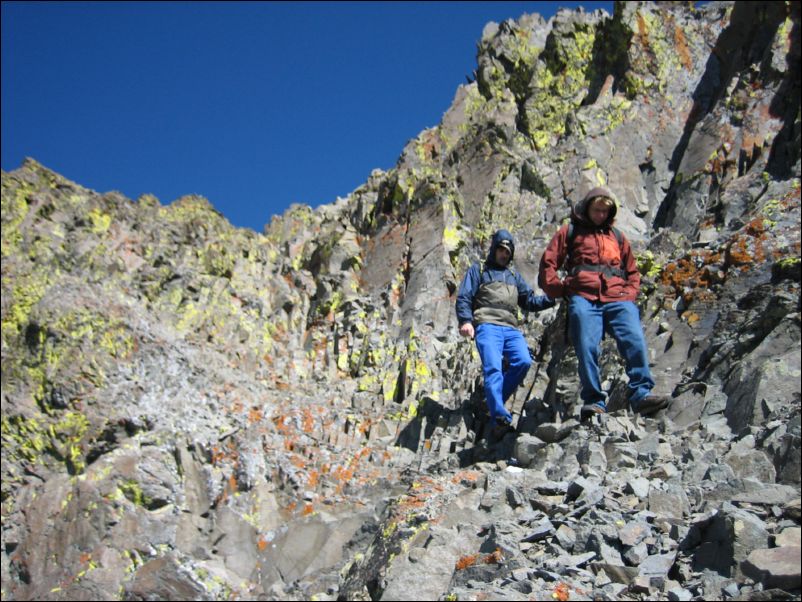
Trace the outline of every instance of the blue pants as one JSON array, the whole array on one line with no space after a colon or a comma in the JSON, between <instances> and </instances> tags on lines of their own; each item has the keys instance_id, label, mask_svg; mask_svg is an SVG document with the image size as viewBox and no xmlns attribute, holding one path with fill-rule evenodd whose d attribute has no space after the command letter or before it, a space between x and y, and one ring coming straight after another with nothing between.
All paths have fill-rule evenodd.
<instances>
[{"instance_id":1,"label":"blue pants","mask_svg":"<svg viewBox=\"0 0 802 602\"><path fill-rule=\"evenodd\" d=\"M587 404L598 402L606 402L606 395L601 388L599 368L599 352L602 336L605 331L616 340L618 350L625 362L629 391L628 398L630 404L638 402L649 393L655 384L649 369L647 349L637 306L632 301L614 302L592 302L578 295L570 296L569 307L569 329L572 342L578 359L582 401Z\"/></svg>"},{"instance_id":2,"label":"blue pants","mask_svg":"<svg viewBox=\"0 0 802 602\"><path fill-rule=\"evenodd\" d=\"M523 380L532 362L527 345L521 332L517 328L487 323L482 323L476 329L475 342L483 364L484 390L492 424L496 425L496 418L513 419L510 413L504 406L504 402L508 399ZM502 357L508 359L508 370L502 373Z\"/></svg>"}]
</instances>

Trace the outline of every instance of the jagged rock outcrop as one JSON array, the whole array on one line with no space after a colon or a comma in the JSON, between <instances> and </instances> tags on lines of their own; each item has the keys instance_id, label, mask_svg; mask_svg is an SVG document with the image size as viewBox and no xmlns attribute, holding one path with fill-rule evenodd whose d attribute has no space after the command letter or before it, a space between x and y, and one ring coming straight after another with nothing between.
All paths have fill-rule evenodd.
<instances>
[{"instance_id":1,"label":"jagged rock outcrop","mask_svg":"<svg viewBox=\"0 0 802 602\"><path fill-rule=\"evenodd\" d=\"M202 197L185 197L164 207L151 195L135 200L85 189L32 160L2 176L2 593L4 599L177 599L278 598L403 599L650 598L799 597L800 397L800 19L798 3L628 3L618 3L614 14L561 11L548 22L536 15L486 26L479 43L475 81L459 88L441 123L410 141L390 172L377 171L347 198L316 209L295 205L259 233L234 228ZM491 232L505 226L516 236L516 268L533 284L541 252L574 201L601 183L620 197L619 224L637 248L644 281L641 309L659 389L674 396L671 409L654 419L633 418L623 407L625 375L609 341L603 371L616 412L585 425L575 421L578 381L559 308L528 317L523 326L537 363L511 402L518 430L497 441L487 433L478 356L457 334L453 306L456 287L470 263L484 256Z\"/></svg>"}]
</instances>

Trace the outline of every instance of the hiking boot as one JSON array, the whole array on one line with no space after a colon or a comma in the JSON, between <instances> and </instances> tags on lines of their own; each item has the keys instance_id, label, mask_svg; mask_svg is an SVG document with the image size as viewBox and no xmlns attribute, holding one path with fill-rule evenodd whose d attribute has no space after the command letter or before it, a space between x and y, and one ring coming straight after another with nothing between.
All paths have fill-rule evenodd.
<instances>
[{"instance_id":1,"label":"hiking boot","mask_svg":"<svg viewBox=\"0 0 802 602\"><path fill-rule=\"evenodd\" d=\"M494 437L498 438L502 438L508 432L512 431L512 420L504 416L495 418L495 424L492 429L492 433Z\"/></svg>"},{"instance_id":2,"label":"hiking boot","mask_svg":"<svg viewBox=\"0 0 802 602\"><path fill-rule=\"evenodd\" d=\"M634 412L645 416L653 414L668 407L670 403L670 399L668 396L660 395L652 395L650 394L639 401L631 404Z\"/></svg>"},{"instance_id":3,"label":"hiking boot","mask_svg":"<svg viewBox=\"0 0 802 602\"><path fill-rule=\"evenodd\" d=\"M601 401L594 403L583 405L580 411L580 421L584 421L590 418L595 415L601 414L605 414L607 412L605 403Z\"/></svg>"}]
</instances>

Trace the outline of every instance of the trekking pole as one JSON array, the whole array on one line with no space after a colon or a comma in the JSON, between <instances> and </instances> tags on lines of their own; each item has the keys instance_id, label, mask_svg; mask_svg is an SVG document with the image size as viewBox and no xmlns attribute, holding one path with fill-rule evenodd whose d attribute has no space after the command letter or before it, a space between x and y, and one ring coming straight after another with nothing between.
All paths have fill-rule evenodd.
<instances>
[{"instance_id":1,"label":"trekking pole","mask_svg":"<svg viewBox=\"0 0 802 602\"><path fill-rule=\"evenodd\" d=\"M541 363L537 361L537 366L529 388L518 413L520 423L520 417L522 416L524 407L526 403L529 399L532 391L539 375ZM515 407L517 399L517 390L513 397L513 401L511 409L511 413L514 419L515 413ZM516 422L515 427L517 431L518 424ZM533 355L530 349L530 357ZM532 359L534 360L534 356Z\"/></svg>"}]
</instances>

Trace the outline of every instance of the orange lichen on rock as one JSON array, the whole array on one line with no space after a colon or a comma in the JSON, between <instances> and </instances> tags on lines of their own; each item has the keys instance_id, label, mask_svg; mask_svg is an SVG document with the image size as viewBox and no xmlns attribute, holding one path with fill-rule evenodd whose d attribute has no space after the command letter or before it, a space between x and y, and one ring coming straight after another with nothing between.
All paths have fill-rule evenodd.
<instances>
[{"instance_id":1,"label":"orange lichen on rock","mask_svg":"<svg viewBox=\"0 0 802 602\"><path fill-rule=\"evenodd\" d=\"M498 546L493 552L485 556L481 561L485 564L502 564L504 561L504 557L501 550Z\"/></svg>"},{"instance_id":2,"label":"orange lichen on rock","mask_svg":"<svg viewBox=\"0 0 802 602\"><path fill-rule=\"evenodd\" d=\"M470 555L466 555L459 558L455 565L455 570L463 570L475 564L479 556L478 554L472 554Z\"/></svg>"},{"instance_id":3,"label":"orange lichen on rock","mask_svg":"<svg viewBox=\"0 0 802 602\"><path fill-rule=\"evenodd\" d=\"M261 409L256 407L251 407L249 411L248 418L248 423L253 424L261 421L263 417L263 413Z\"/></svg>"},{"instance_id":4,"label":"orange lichen on rock","mask_svg":"<svg viewBox=\"0 0 802 602\"><path fill-rule=\"evenodd\" d=\"M463 570L480 562L484 564L502 564L504 561L504 557L501 549L497 547L495 551L480 558L480 554L471 554L460 557L455 566L455 570Z\"/></svg>"},{"instance_id":5,"label":"orange lichen on rock","mask_svg":"<svg viewBox=\"0 0 802 602\"><path fill-rule=\"evenodd\" d=\"M705 250L698 251L694 250L688 256L666 265L662 271L661 278L662 284L670 287L688 303L695 297L699 297L700 291L707 290L714 283L723 281L724 275L719 273L718 265L721 261L721 253Z\"/></svg>"},{"instance_id":6,"label":"orange lichen on rock","mask_svg":"<svg viewBox=\"0 0 802 602\"><path fill-rule=\"evenodd\" d=\"M314 419L311 410L308 408L304 408L302 415L302 429L304 433L309 433L313 432L314 428Z\"/></svg>"},{"instance_id":7,"label":"orange lichen on rock","mask_svg":"<svg viewBox=\"0 0 802 602\"><path fill-rule=\"evenodd\" d=\"M675 24L674 31L674 40L680 62L686 70L690 71L692 68L692 60L684 32L681 27Z\"/></svg>"},{"instance_id":8,"label":"orange lichen on rock","mask_svg":"<svg viewBox=\"0 0 802 602\"><path fill-rule=\"evenodd\" d=\"M568 587L564 582L559 582L555 588L552 594L552 598L559 601L564 602L570 600L570 593Z\"/></svg>"},{"instance_id":9,"label":"orange lichen on rock","mask_svg":"<svg viewBox=\"0 0 802 602\"><path fill-rule=\"evenodd\" d=\"M470 484L475 483L478 479L481 473L474 471L468 470L464 470L455 474L452 478L452 483L456 484L460 483L465 484Z\"/></svg>"},{"instance_id":10,"label":"orange lichen on rock","mask_svg":"<svg viewBox=\"0 0 802 602\"><path fill-rule=\"evenodd\" d=\"M755 265L764 263L767 259L765 244L767 237L765 220L759 217L752 220L743 228L742 233L736 234L731 240L726 252L726 266L739 267L743 272Z\"/></svg>"}]
</instances>

